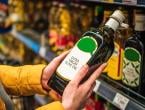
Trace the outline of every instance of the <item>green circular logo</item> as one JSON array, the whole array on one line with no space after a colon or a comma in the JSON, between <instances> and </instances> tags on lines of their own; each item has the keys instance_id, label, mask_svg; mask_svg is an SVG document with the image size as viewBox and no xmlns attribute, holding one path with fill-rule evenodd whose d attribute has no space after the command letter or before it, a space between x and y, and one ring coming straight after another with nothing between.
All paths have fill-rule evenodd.
<instances>
[{"instance_id":1,"label":"green circular logo","mask_svg":"<svg viewBox=\"0 0 145 110\"><path fill-rule=\"evenodd\" d=\"M86 36L84 37L78 41L77 46L79 49L83 51L88 53L93 54L96 49L97 49L98 45L96 41L93 37Z\"/></svg>"},{"instance_id":2,"label":"green circular logo","mask_svg":"<svg viewBox=\"0 0 145 110\"><path fill-rule=\"evenodd\" d=\"M125 54L124 52L125 58L126 58L131 61L140 61L140 53L138 52L139 51L133 48L129 47L125 49Z\"/></svg>"}]
</instances>

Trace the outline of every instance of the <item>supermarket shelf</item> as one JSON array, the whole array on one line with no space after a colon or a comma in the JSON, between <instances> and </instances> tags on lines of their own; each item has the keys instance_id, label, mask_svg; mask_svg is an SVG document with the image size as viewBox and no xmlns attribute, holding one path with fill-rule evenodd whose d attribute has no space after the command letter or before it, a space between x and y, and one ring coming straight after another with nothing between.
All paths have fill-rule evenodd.
<instances>
[{"instance_id":1,"label":"supermarket shelf","mask_svg":"<svg viewBox=\"0 0 145 110\"><path fill-rule=\"evenodd\" d=\"M101 79L96 80L96 88L95 86L94 90L97 94L101 96L114 105L122 110L145 110L145 98L141 96L132 90L124 86L120 83L110 79L106 75L102 74L100 78ZM33 50L36 54L38 54L42 57L48 61L51 61L56 55L56 54L52 52L44 47L43 47L38 43L29 38L21 33L20 33L13 31L11 32L13 36L22 42L28 47ZM36 96L35 98L40 100L38 100L42 105L47 102L44 101L44 100L39 97Z\"/></svg>"},{"instance_id":2,"label":"supermarket shelf","mask_svg":"<svg viewBox=\"0 0 145 110\"><path fill-rule=\"evenodd\" d=\"M145 5L137 4L138 5L133 4L129 4L117 2L109 2L96 0L80 0L83 2L87 2L98 3L105 4L116 5L125 6L132 7L141 8L145 8Z\"/></svg>"},{"instance_id":3,"label":"supermarket shelf","mask_svg":"<svg viewBox=\"0 0 145 110\"><path fill-rule=\"evenodd\" d=\"M122 110L145 110L145 98L138 94L132 90L124 86L120 83L116 82L117 81L112 80L105 75L104 74L99 78L101 79L96 80L96 87L94 89L95 92L99 95L104 98L111 103Z\"/></svg>"},{"instance_id":4,"label":"supermarket shelf","mask_svg":"<svg viewBox=\"0 0 145 110\"><path fill-rule=\"evenodd\" d=\"M56 57L56 54L54 52L50 51L49 46L45 47L47 46L41 46L40 43L37 42L28 37L20 32L16 32L15 30L12 30L11 33L15 38L19 40L23 43L29 48L37 54L41 56L43 58L49 62L55 57Z\"/></svg>"}]
</instances>

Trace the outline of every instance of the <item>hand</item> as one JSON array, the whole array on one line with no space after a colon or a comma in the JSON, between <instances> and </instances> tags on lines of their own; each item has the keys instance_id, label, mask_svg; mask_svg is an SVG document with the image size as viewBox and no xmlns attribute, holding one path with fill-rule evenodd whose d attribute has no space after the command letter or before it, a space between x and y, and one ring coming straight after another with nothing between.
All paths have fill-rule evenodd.
<instances>
[{"instance_id":1,"label":"hand","mask_svg":"<svg viewBox=\"0 0 145 110\"><path fill-rule=\"evenodd\" d=\"M90 96L93 90L95 85L95 81L100 75L105 68L107 64L105 63L103 64L97 69L96 69L94 73L92 73L88 79L82 83L81 82L83 79L87 74L89 70L89 69L88 65L83 66L79 72L78 73L73 80L72 79L66 87L63 93L62 100L62 104L65 110L80 110L81 108L85 103Z\"/></svg>"},{"instance_id":2,"label":"hand","mask_svg":"<svg viewBox=\"0 0 145 110\"><path fill-rule=\"evenodd\" d=\"M69 52L70 51L67 51L63 53L57 57L52 60L44 69L42 75L41 82L42 86L45 90L49 90L49 88L47 84L48 81L52 75L54 73L61 62Z\"/></svg>"}]
</instances>

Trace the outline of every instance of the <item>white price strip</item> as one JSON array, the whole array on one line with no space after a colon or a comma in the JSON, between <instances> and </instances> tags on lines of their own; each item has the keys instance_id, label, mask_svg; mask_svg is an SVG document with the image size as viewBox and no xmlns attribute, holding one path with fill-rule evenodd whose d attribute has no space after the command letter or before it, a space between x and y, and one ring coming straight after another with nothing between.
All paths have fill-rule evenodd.
<instances>
[{"instance_id":1,"label":"white price strip","mask_svg":"<svg viewBox=\"0 0 145 110\"><path fill-rule=\"evenodd\" d=\"M93 91L96 92L97 92L100 86L101 82L97 80L96 79L96 84Z\"/></svg>"},{"instance_id":2,"label":"white price strip","mask_svg":"<svg viewBox=\"0 0 145 110\"><path fill-rule=\"evenodd\" d=\"M117 93L113 101L114 104L122 110L125 110L127 105L129 101L129 99L122 95L118 93Z\"/></svg>"},{"instance_id":3,"label":"white price strip","mask_svg":"<svg viewBox=\"0 0 145 110\"><path fill-rule=\"evenodd\" d=\"M46 48L45 47L41 47L39 51L40 56L45 57L46 52Z\"/></svg>"}]
</instances>

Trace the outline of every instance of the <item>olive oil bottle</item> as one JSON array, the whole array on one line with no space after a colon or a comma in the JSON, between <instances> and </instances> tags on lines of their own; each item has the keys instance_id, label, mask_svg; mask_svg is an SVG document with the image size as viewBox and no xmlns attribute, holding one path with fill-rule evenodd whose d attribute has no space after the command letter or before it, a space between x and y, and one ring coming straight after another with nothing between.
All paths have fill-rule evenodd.
<instances>
[{"instance_id":1,"label":"olive oil bottle","mask_svg":"<svg viewBox=\"0 0 145 110\"><path fill-rule=\"evenodd\" d=\"M142 84L145 77L143 73L144 65L144 58L145 58L144 54L145 48L144 50L145 36L145 15L141 14L136 14L135 17L135 23L134 34L129 38L128 39L125 44L125 48L123 62L123 71L122 82L126 85L130 87L135 90L138 90L139 88Z\"/></svg>"},{"instance_id":2,"label":"olive oil bottle","mask_svg":"<svg viewBox=\"0 0 145 110\"><path fill-rule=\"evenodd\" d=\"M82 37L76 44L71 51L62 62L57 69L56 72L51 78L48 83L49 86L57 92L62 95L64 89L70 80L72 80L74 77L76 75L83 65L87 64L90 66L95 65L95 64L99 65L108 60L112 54L114 50L114 33L121 25L125 19L125 18L121 11L120 10L116 10L110 17L108 21L106 22L104 26L99 28L95 29L94 28L86 32L82 35Z\"/></svg>"}]
</instances>

